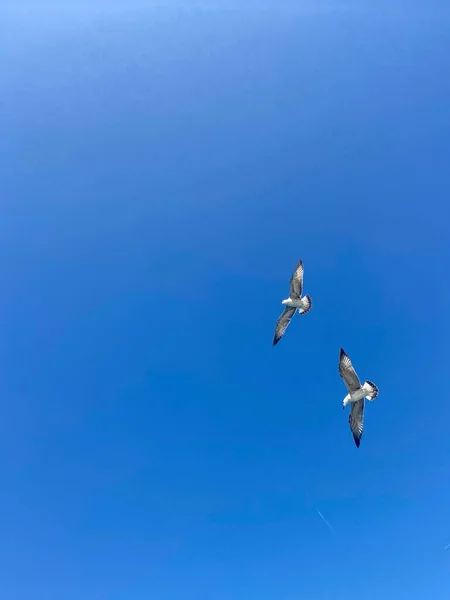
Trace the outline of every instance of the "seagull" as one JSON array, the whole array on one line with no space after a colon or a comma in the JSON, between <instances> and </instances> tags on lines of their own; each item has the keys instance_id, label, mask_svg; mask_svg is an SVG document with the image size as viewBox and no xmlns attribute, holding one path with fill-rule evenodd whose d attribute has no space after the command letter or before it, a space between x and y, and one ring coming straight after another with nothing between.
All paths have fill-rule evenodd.
<instances>
[{"instance_id":1,"label":"seagull","mask_svg":"<svg viewBox=\"0 0 450 600\"><path fill-rule=\"evenodd\" d=\"M339 373L343 380L349 393L343 400L343 410L350 401L351 405L349 420L350 427L356 446L359 448L363 430L363 423L365 399L372 401L378 396L379 391L377 387L373 382L366 380L362 386L352 364L351 360L341 347L340 353L339 366Z\"/></svg>"},{"instance_id":2,"label":"seagull","mask_svg":"<svg viewBox=\"0 0 450 600\"><path fill-rule=\"evenodd\" d=\"M277 344L284 334L294 314L298 310L299 314L305 314L310 310L312 305L311 298L308 294L302 297L304 267L303 266L303 261L299 260L290 280L290 293L289 298L282 300L282 304L285 305L285 309L276 322L274 338L273 339L273 345Z\"/></svg>"}]
</instances>

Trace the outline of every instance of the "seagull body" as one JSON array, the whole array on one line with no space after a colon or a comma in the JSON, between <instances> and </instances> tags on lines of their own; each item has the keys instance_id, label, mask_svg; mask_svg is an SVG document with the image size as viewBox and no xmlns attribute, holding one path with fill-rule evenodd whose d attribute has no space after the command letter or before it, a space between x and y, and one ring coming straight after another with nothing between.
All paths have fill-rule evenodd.
<instances>
[{"instance_id":1,"label":"seagull body","mask_svg":"<svg viewBox=\"0 0 450 600\"><path fill-rule=\"evenodd\" d=\"M360 388L352 392L348 393L343 402L343 408L349 403L354 403L359 401L364 398L368 400L373 400L373 397L370 396L373 392L373 384L366 381Z\"/></svg>"},{"instance_id":2,"label":"seagull body","mask_svg":"<svg viewBox=\"0 0 450 600\"><path fill-rule=\"evenodd\" d=\"M292 298L290 297L282 301L282 304L290 308L294 308L299 310L299 314L301 310L302 309L307 308L308 303L307 298L308 297L298 298Z\"/></svg>"},{"instance_id":3,"label":"seagull body","mask_svg":"<svg viewBox=\"0 0 450 600\"><path fill-rule=\"evenodd\" d=\"M281 301L285 308L283 312L278 319L275 328L275 332L273 340L273 345L276 345L283 336L290 322L296 311L300 314L305 314L311 309L312 303L311 298L308 294L302 297L303 285L303 276L304 270L302 259L297 264L296 268L291 277L290 282L290 294L288 298Z\"/></svg>"},{"instance_id":4,"label":"seagull body","mask_svg":"<svg viewBox=\"0 0 450 600\"><path fill-rule=\"evenodd\" d=\"M347 388L348 392L343 401L343 410L349 402L351 406L349 419L350 427L356 446L359 447L363 431L363 424L365 399L372 401L378 396L379 391L377 387L373 382L366 380L362 386L349 357L341 347L339 363L339 372Z\"/></svg>"}]
</instances>

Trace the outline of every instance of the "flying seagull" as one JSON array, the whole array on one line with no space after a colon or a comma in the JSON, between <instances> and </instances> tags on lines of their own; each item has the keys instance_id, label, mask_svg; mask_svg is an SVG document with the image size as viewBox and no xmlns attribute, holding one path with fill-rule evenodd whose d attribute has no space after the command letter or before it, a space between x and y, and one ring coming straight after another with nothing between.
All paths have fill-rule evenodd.
<instances>
[{"instance_id":1,"label":"flying seagull","mask_svg":"<svg viewBox=\"0 0 450 600\"><path fill-rule=\"evenodd\" d=\"M283 336L294 314L298 310L299 314L305 314L310 310L312 305L311 298L308 294L302 297L304 267L303 266L303 261L299 260L290 280L290 293L289 298L282 300L282 304L285 305L285 309L276 322L274 338L273 339L273 345L276 345Z\"/></svg>"},{"instance_id":2,"label":"flying seagull","mask_svg":"<svg viewBox=\"0 0 450 600\"><path fill-rule=\"evenodd\" d=\"M349 393L343 400L343 410L348 403L351 403L351 407L349 419L350 427L356 446L359 447L363 431L363 424L365 399L372 401L378 396L379 391L377 387L374 383L366 380L362 386L350 359L341 347L340 353L339 366L339 373L343 380Z\"/></svg>"}]
</instances>

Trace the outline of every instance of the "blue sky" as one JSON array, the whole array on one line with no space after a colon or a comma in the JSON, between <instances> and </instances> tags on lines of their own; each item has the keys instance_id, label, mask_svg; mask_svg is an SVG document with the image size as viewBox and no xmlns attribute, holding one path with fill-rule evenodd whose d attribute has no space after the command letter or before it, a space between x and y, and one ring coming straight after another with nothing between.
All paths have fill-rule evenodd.
<instances>
[{"instance_id":1,"label":"blue sky","mask_svg":"<svg viewBox=\"0 0 450 600\"><path fill-rule=\"evenodd\" d=\"M355 595L361 600L447 598L450 584L450 490L450 405L444 388L450 349L449 291L450 11L440 2L279 3L166 3L162 9L143 2L128 5L11 2L2 7L1 209L0 384L0 583L3 598L34 600L340 600ZM361 449L355 448L341 404L346 391L336 369L341 345L349 353L361 378L375 381L381 395L368 406ZM271 347L273 329L297 259L305 262L305 291L313 298L313 311L296 319L277 348ZM315 511L320 510L333 526L331 533Z\"/></svg>"}]
</instances>

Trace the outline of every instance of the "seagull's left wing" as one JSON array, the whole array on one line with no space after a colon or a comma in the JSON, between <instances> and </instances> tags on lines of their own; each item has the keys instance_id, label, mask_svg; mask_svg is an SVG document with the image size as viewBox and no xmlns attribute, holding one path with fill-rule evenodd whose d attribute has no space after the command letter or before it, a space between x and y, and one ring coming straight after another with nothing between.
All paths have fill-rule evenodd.
<instances>
[{"instance_id":1,"label":"seagull's left wing","mask_svg":"<svg viewBox=\"0 0 450 600\"><path fill-rule=\"evenodd\" d=\"M297 264L296 268L291 277L290 282L290 298L297 299L301 298L303 286L303 278L304 272L303 261L299 260Z\"/></svg>"},{"instance_id":2,"label":"seagull's left wing","mask_svg":"<svg viewBox=\"0 0 450 600\"><path fill-rule=\"evenodd\" d=\"M359 449L361 439L363 432L364 410L364 405L365 401L363 397L363 399L351 404L351 407L349 419L350 428L356 445Z\"/></svg>"},{"instance_id":3,"label":"seagull's left wing","mask_svg":"<svg viewBox=\"0 0 450 600\"><path fill-rule=\"evenodd\" d=\"M286 307L285 309L276 322L274 338L273 339L273 345L277 344L284 334L297 308Z\"/></svg>"},{"instance_id":4,"label":"seagull's left wing","mask_svg":"<svg viewBox=\"0 0 450 600\"><path fill-rule=\"evenodd\" d=\"M350 394L351 393L356 391L361 388L361 384L350 359L343 349L341 348L340 352L339 365L339 373L343 380Z\"/></svg>"}]
</instances>

